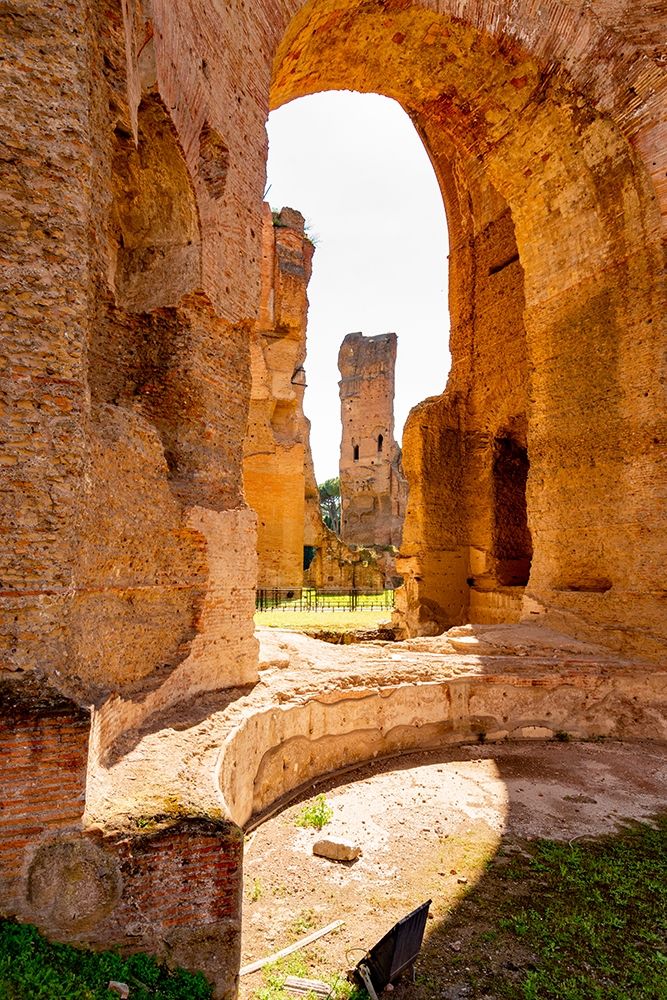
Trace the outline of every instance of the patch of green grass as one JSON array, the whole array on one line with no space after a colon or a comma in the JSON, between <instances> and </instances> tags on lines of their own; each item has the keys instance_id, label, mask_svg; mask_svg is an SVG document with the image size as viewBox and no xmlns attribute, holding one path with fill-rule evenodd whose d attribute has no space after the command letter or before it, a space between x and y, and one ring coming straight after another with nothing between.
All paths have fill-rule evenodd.
<instances>
[{"instance_id":1,"label":"patch of green grass","mask_svg":"<svg viewBox=\"0 0 667 1000\"><path fill-rule=\"evenodd\" d=\"M325 796L322 792L312 800L305 804L295 820L295 824L300 827L312 828L320 830L332 820L334 813L332 806L326 800Z\"/></svg>"},{"instance_id":2,"label":"patch of green grass","mask_svg":"<svg viewBox=\"0 0 667 1000\"><path fill-rule=\"evenodd\" d=\"M489 995L499 1000L667 1000L667 816L655 825L636 824L615 835L566 842L517 840L511 837L498 844L487 861L482 850L465 857L464 846L454 837L442 839L440 876L443 895L435 919L427 930L417 967L417 983L410 1000L441 1000L444 987L466 984L472 997ZM450 867L467 873L477 868L478 879L460 895L449 871Z\"/></svg>"},{"instance_id":3,"label":"patch of green grass","mask_svg":"<svg viewBox=\"0 0 667 1000\"><path fill-rule=\"evenodd\" d=\"M358 609L353 611L338 610L310 612L286 611L275 610L256 612L254 617L255 625L259 627L281 628L296 631L354 631L360 629L372 630L390 622L392 610L370 610Z\"/></svg>"},{"instance_id":4,"label":"patch of green grass","mask_svg":"<svg viewBox=\"0 0 667 1000\"><path fill-rule=\"evenodd\" d=\"M285 990L284 985L288 976L308 977L308 967L302 954L295 954L265 966L262 971L263 985L258 991L253 994L253 1000L285 1000L290 996Z\"/></svg>"},{"instance_id":5,"label":"patch of green grass","mask_svg":"<svg viewBox=\"0 0 667 1000\"><path fill-rule=\"evenodd\" d=\"M246 895L251 902L256 902L261 898L263 891L261 880L255 876L252 881L252 882L248 887L246 891Z\"/></svg>"},{"instance_id":6,"label":"patch of green grass","mask_svg":"<svg viewBox=\"0 0 667 1000\"><path fill-rule=\"evenodd\" d=\"M201 973L191 974L182 969L170 970L147 955L137 954L125 958L113 951L95 952L47 942L34 927L0 920L0 1000L113 1000L115 995L106 988L110 980L121 981L130 986L131 1000L210 1000L212 994L210 985Z\"/></svg>"},{"instance_id":7,"label":"patch of green grass","mask_svg":"<svg viewBox=\"0 0 667 1000\"><path fill-rule=\"evenodd\" d=\"M643 824L629 829L620 836L571 845L549 841L538 841L528 870L541 887L528 905L500 922L536 954L535 966L526 973L520 996L527 1000L667 1000L667 820L663 820L657 829Z\"/></svg>"},{"instance_id":8,"label":"patch of green grass","mask_svg":"<svg viewBox=\"0 0 667 1000\"><path fill-rule=\"evenodd\" d=\"M303 911L293 920L288 929L289 936L295 941L304 936L314 929L315 925L315 914L311 909Z\"/></svg>"},{"instance_id":9,"label":"patch of green grass","mask_svg":"<svg viewBox=\"0 0 667 1000\"><path fill-rule=\"evenodd\" d=\"M292 995L285 990L285 982L288 976L296 976L302 978L317 978L309 967L307 954L294 954L265 967L263 971L263 985L252 995L254 1000L292 1000ZM332 976L326 976L323 980L332 986L332 1000L368 1000L366 992L359 989L347 981L344 975L339 973Z\"/></svg>"}]
</instances>

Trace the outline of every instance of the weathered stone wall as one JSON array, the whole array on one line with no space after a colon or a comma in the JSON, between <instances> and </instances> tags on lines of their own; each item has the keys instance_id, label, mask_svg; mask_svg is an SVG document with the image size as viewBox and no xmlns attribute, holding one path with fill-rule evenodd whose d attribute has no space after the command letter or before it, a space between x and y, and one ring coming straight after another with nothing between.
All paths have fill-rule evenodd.
<instances>
[{"instance_id":1,"label":"weathered stone wall","mask_svg":"<svg viewBox=\"0 0 667 1000\"><path fill-rule=\"evenodd\" d=\"M3 790L3 842L16 880L3 881L2 910L36 922L55 938L164 949L171 882L182 884L181 865L165 844L164 873L155 881L155 895L163 891L165 918L143 918L151 933L134 937L127 920L141 903L138 883L125 872L114 909L115 929L96 912L80 926L73 927L67 877L44 882L56 858L71 856L90 837L81 820L89 759L89 714L77 708L111 699L109 728L115 735L185 697L251 681L258 675L252 620L256 571L255 517L243 504L240 447L247 417L249 381L249 332L257 285L250 252L234 291L242 307L221 308L226 278L231 293L231 274L221 262L221 238L236 242L230 227L223 231L218 102L187 144L173 121L175 105L154 52L165 37L138 5L39 2L8 7L0 17L8 72L2 78L3 246L7 284L2 297L3 516L7 531L2 551L3 667L25 682L20 720L3 704L11 787ZM233 992L239 947L228 947L229 929L194 891L182 940L208 937L208 950L220 952L219 994ZM236 920L238 914L237 872L219 892ZM65 695L74 700L66 710L43 708ZM232 210L245 228L247 214L236 201ZM90 884L92 906L101 889ZM191 850L184 832L180 854ZM118 807L132 813L130 799Z\"/></svg>"},{"instance_id":2,"label":"weathered stone wall","mask_svg":"<svg viewBox=\"0 0 667 1000\"><path fill-rule=\"evenodd\" d=\"M155 685L187 658L193 641L234 583L212 580L210 541L229 546L222 511L243 506L239 441L245 428L249 382L247 328L222 319L203 288L201 211L190 168L152 71L133 89L139 71L120 8L113 3L96 5L90 19L73 3L62 10L36 3L23 17L6 17L7 52L20 75L7 77L5 149L13 168L8 171L7 200L17 224L11 242L14 266L8 270L6 381L14 440L6 439L8 543L3 552L7 643L14 665L30 670L36 663L76 698L101 699L109 692ZM216 639L238 645L223 669L219 654L210 664L211 687L251 675L254 655L251 619L221 622ZM209 512L209 531L198 531L198 507ZM254 541L249 520L247 558L253 559ZM49 113L37 114L31 100L43 103ZM37 40L50 36L42 52Z\"/></svg>"},{"instance_id":3,"label":"weathered stone wall","mask_svg":"<svg viewBox=\"0 0 667 1000\"><path fill-rule=\"evenodd\" d=\"M27 19L5 19L8 58L20 69L7 80L8 219L30 218L13 228L8 264L17 268L10 304L10 342L28 348L7 386L14 415L6 453L7 482L34 505L22 524L8 508L13 533L8 600L19 603L8 645L29 664L39 643L45 663L62 665L74 685L106 687L91 675L84 641L70 658L72 606L92 614L72 570L85 532L86 490L101 479L91 460L114 417L124 422L122 451L140 460L150 434L164 455L167 496L150 504L161 526L170 524L169 503L238 504L239 460L232 443L245 420L248 325L256 314L260 267L259 234L266 137L262 128L269 98L274 105L323 87L344 86L387 93L404 103L424 139L446 197L452 238L451 287L469 290L470 311L454 306L454 363L442 427L464 459L455 475L474 483L479 435L486 437L482 495L492 498L494 453L506 446L527 450L526 510L533 557L520 611L631 648L660 650L663 642L660 449L663 405L659 380L663 308L659 198L664 196L661 135L664 74L654 55L661 24L648 11L596 4L593 16L555 2L538 12L520 3L500 26L495 6L384 5L382 13L352 3L218 10L187 0L174 7L98 4L89 19L75 2L54 15L48 3L33 5ZM438 534L441 482L421 483L420 443L406 445L405 464L417 474L404 549L411 566L407 616L441 625L514 599L497 542L487 502L473 529L453 511L445 517L457 541ZM127 577L112 599L101 566L86 581L100 607L94 619L132 618L125 606L148 596L188 643L206 586L204 565L185 594L177 582L190 555L177 515L173 570L161 580ZM156 635L150 656L128 654L128 677L153 672L155 662L173 662L172 635ZM525 368L508 382L501 346L521 346L512 334L522 313L526 331ZM484 356L498 365L493 422L481 416ZM504 299L498 350L485 331L484 286L495 300ZM514 241L517 249L487 263L487 242ZM56 31L43 53L33 44L53 19ZM29 425L35 398L49 384L51 393ZM154 561L139 546L134 563ZM146 191L165 191L153 207ZM49 95L67 78L57 103ZM49 114L29 114L41 100ZM428 415L426 438L437 432Z\"/></svg>"},{"instance_id":4,"label":"weathered stone wall","mask_svg":"<svg viewBox=\"0 0 667 1000\"><path fill-rule=\"evenodd\" d=\"M480 466L480 433L527 451L526 512L533 550L517 552L518 562L532 562L519 614L607 640L619 648L663 655L666 623L660 595L664 589L660 494L664 471L659 453L664 436L664 402L657 372L663 370L664 292L661 238L665 191L659 172L663 154L665 74L654 54L657 23L650 12L598 4L590 18L579 5L517 6L501 17L492 2L464 8L457 2L437 5L426 2L410 5L383 4L382 13L358 4L307 4L294 19L279 49L272 96L275 105L312 91L337 86L392 95L408 110L427 147L446 199L453 248L450 285L473 291L467 322L455 318L452 374L438 425L435 412L420 411L404 441L404 462L410 483L428 471L421 457L442 436L459 463L453 477L471 484ZM406 627L436 629L468 617L474 605L495 615L499 605L513 603L505 584L483 596L508 553L494 550L497 532L472 530L458 492L449 505L438 488L418 479L411 494L403 548L408 559L405 616ZM523 353L511 334L521 313L525 336L525 378L500 351L505 343ZM478 406L485 395L479 375L488 364L498 368L497 382L489 386L495 410L491 428ZM517 249L489 260L485 229L504 228ZM504 302L497 346L483 301L485 286ZM495 449L488 441L484 477L492 479Z\"/></svg>"},{"instance_id":5,"label":"weathered stone wall","mask_svg":"<svg viewBox=\"0 0 667 1000\"><path fill-rule=\"evenodd\" d=\"M258 515L258 587L284 589L312 586L322 589L382 589L385 576L370 553L355 554L323 524L310 446L310 424L303 411L306 370L307 287L310 279L314 246L304 232L304 219L300 213L287 207L274 214L265 203L262 233L262 275L259 313L251 344L251 393L248 423L244 444L244 485L247 502ZM316 549L312 561L304 573L304 546Z\"/></svg>"},{"instance_id":6,"label":"weathered stone wall","mask_svg":"<svg viewBox=\"0 0 667 1000\"><path fill-rule=\"evenodd\" d=\"M267 687L256 692L225 727L227 751L220 772L222 792L230 813L241 823L275 804L280 797L312 782L315 777L343 767L411 750L440 748L454 743L514 739L554 739L560 731L577 738L655 739L662 742L667 734L667 702L664 669L646 670L645 664L620 661L607 651L531 625L466 626L434 639L424 638L392 644L392 657L379 661L377 645L325 645L304 635L263 629L260 656ZM267 700L265 688L273 685L281 694ZM333 686L322 691L323 676Z\"/></svg>"},{"instance_id":7,"label":"weathered stone wall","mask_svg":"<svg viewBox=\"0 0 667 1000\"><path fill-rule=\"evenodd\" d=\"M313 558L304 574L304 585L322 590L343 590L360 589L370 591L380 591L384 588L386 572L376 557L375 552L348 546L331 530L324 524L310 447L308 443L305 454L305 477L306 495L304 544L314 550ZM304 416L305 440L309 441L310 425Z\"/></svg>"},{"instance_id":8,"label":"weathered stone wall","mask_svg":"<svg viewBox=\"0 0 667 1000\"><path fill-rule=\"evenodd\" d=\"M245 438L243 471L246 499L258 516L258 586L264 588L299 588L303 579L306 453L309 449L308 426L303 414L307 312L307 287L311 272L313 245L304 232L304 219L297 211L285 208L274 216L266 204L263 219L262 289L258 322L254 331L251 352L252 387L248 426Z\"/></svg>"},{"instance_id":9,"label":"weathered stone wall","mask_svg":"<svg viewBox=\"0 0 667 1000\"><path fill-rule=\"evenodd\" d=\"M234 997L240 953L240 903L242 884L242 834L234 824L181 818L177 797L165 797L161 808L142 818L138 812L121 830L103 829L83 822L87 783L90 713L32 677L15 676L0 682L0 747L3 761L1 790L3 809L0 854L0 915L12 914L37 925L43 932L60 940L109 947L128 944L207 972L220 997Z\"/></svg>"},{"instance_id":10,"label":"weathered stone wall","mask_svg":"<svg viewBox=\"0 0 667 1000\"><path fill-rule=\"evenodd\" d=\"M323 525L318 527L313 546L316 550L312 561L304 575L304 585L321 590L358 590L379 592L385 588L387 575L391 572L392 567L385 568L374 549L350 548L333 532Z\"/></svg>"},{"instance_id":11,"label":"weathered stone wall","mask_svg":"<svg viewBox=\"0 0 667 1000\"><path fill-rule=\"evenodd\" d=\"M457 220L450 246L450 288L452 371L446 395L420 404L410 415L404 433L404 462L409 481L416 483L410 494L400 569L406 584L399 598L402 622L408 633L440 632L446 626L467 622L518 621L521 615L522 599L529 574L532 543L527 519L525 477L521 475L521 462L503 461L503 453L523 453L525 466L530 461L527 446L528 368L523 311L523 275L510 214L499 196L479 180L472 188L464 184L464 170L455 157L446 199L448 218ZM460 203L471 204L479 218L465 216ZM512 522L511 538L502 538ZM506 551L520 558L504 558Z\"/></svg>"},{"instance_id":12,"label":"weathered stone wall","mask_svg":"<svg viewBox=\"0 0 667 1000\"><path fill-rule=\"evenodd\" d=\"M340 349L338 363L341 375L340 388L342 433L340 459L341 519L341 538L348 544L399 547L407 497L407 485L402 472L400 449L394 438L394 396L397 337L394 333L365 338L360 332L345 336Z\"/></svg>"},{"instance_id":13,"label":"weathered stone wall","mask_svg":"<svg viewBox=\"0 0 667 1000\"><path fill-rule=\"evenodd\" d=\"M79 829L84 809L90 723L90 713L63 697L55 690L18 678L4 678L0 684L0 752L2 756L2 837L0 843L0 910L11 910L11 902L19 898L23 887L26 850L31 844L56 836L59 832Z\"/></svg>"},{"instance_id":14,"label":"weathered stone wall","mask_svg":"<svg viewBox=\"0 0 667 1000\"><path fill-rule=\"evenodd\" d=\"M36 735L52 728L39 707L50 687L72 700L74 755L81 761L84 727L76 706L95 704L107 727L89 750L91 774L101 745L122 756L139 725L160 732L183 701L251 684L257 673L252 617L256 554L254 515L243 505L242 454L250 394L250 336L258 315L267 110L302 95L333 87L383 93L403 104L423 139L445 197L451 237L452 371L447 393L415 410L403 439L410 494L403 544L407 630L433 630L470 617L514 614L660 661L666 644L665 577L664 237L667 214L664 19L660 5L521 0L507 8L491 0L364 3L338 0L205 4L199 0L35 0L6 4L0 14L4 62L0 108L2 293L0 370L3 668L35 675L36 690L27 692ZM187 912L189 936L224 942L227 918L204 902ZM187 826L179 849L166 845L159 880L175 879L193 831ZM27 864L47 829L16 813ZM63 818L73 824L82 780L78 764ZM53 758L34 751L35 785L52 773ZM237 913L236 873L215 895ZM193 814L210 807L209 790L196 789L185 808ZM115 806L125 816L141 815L135 792ZM137 943L120 923L108 940ZM229 994L235 951L218 989ZM37 910L46 915L54 895L47 889ZM55 936L70 936L66 924L48 925ZM619 717L630 711L625 695L616 704Z\"/></svg>"}]
</instances>

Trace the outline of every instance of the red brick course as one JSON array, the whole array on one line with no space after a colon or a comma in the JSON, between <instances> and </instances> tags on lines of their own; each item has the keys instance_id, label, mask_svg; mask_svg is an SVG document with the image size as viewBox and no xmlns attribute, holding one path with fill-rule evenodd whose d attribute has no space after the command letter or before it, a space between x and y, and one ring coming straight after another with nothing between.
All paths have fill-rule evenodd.
<instances>
[{"instance_id":1,"label":"red brick course","mask_svg":"<svg viewBox=\"0 0 667 1000\"><path fill-rule=\"evenodd\" d=\"M0 686L0 758L2 762L0 789L0 910L11 909L26 860L26 850L48 836L60 831L78 829L84 809L89 727L89 713L52 691L38 690L34 684L23 681L11 681Z\"/></svg>"},{"instance_id":2,"label":"red brick course","mask_svg":"<svg viewBox=\"0 0 667 1000\"><path fill-rule=\"evenodd\" d=\"M217 997L233 997L239 964L243 837L235 825L192 818L159 819L153 829L109 833L82 829L90 726L89 712L38 682L12 679L0 684L0 757L3 763L0 790L0 912L34 923L51 938L98 947L145 950L193 969L201 969L214 983Z\"/></svg>"}]
</instances>

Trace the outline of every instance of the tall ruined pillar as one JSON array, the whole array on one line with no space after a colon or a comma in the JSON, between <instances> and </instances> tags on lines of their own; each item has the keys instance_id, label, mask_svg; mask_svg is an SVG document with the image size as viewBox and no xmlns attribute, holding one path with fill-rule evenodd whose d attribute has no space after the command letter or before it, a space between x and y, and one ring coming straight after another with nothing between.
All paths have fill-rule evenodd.
<instances>
[{"instance_id":1,"label":"tall ruined pillar","mask_svg":"<svg viewBox=\"0 0 667 1000\"><path fill-rule=\"evenodd\" d=\"M298 211L287 208L274 214L265 203L263 221L261 304L251 343L252 384L248 428L244 444L243 473L246 499L258 515L258 586L266 588L301 588L303 575L306 472L309 427L303 415L305 376L303 365L306 351L307 287L311 272L313 245L304 234L304 218Z\"/></svg>"},{"instance_id":2,"label":"tall ruined pillar","mask_svg":"<svg viewBox=\"0 0 667 1000\"><path fill-rule=\"evenodd\" d=\"M346 543L370 546L398 546L401 540L402 526L408 487L402 473L400 449L394 438L394 379L397 344L396 333L389 333L373 337L364 337L360 332L346 335L340 349L338 362L341 375L340 388L342 431L340 464L341 501L342 505L341 536Z\"/></svg>"}]
</instances>

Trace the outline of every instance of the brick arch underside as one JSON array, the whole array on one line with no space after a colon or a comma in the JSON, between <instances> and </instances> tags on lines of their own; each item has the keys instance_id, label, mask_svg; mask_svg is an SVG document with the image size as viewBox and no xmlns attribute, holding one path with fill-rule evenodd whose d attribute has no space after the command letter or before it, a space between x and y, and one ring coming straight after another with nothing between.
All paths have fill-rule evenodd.
<instances>
[{"instance_id":1,"label":"brick arch underside","mask_svg":"<svg viewBox=\"0 0 667 1000\"><path fill-rule=\"evenodd\" d=\"M450 232L451 373L445 394L414 409L404 434L404 464L411 486L402 549L401 621L407 634L436 633L461 622L541 621L623 650L657 656L663 644L664 557L655 465L664 430L660 384L661 280L659 218L653 184L628 135L636 125L618 111L624 132L601 106L600 82L588 68L588 89L549 52L571 28L553 4L550 20L514 25L513 38L492 22L488 31L463 19L407 3L306 3L294 17L274 57L271 107L326 89L382 93L402 104L423 139L443 192ZM493 441L508 434L529 452L527 509L534 550L528 587L504 587L494 546ZM609 88L622 89L620 67L608 75ZM516 38L532 36L536 57Z\"/></svg>"}]
</instances>

